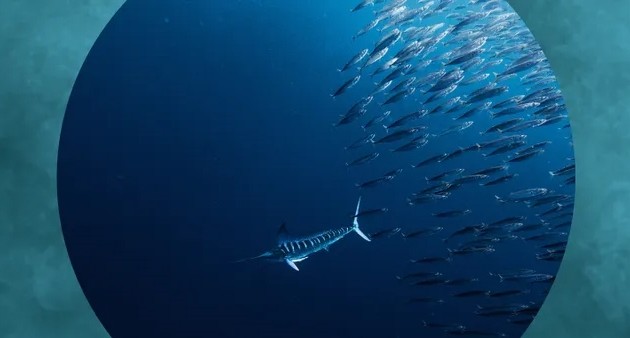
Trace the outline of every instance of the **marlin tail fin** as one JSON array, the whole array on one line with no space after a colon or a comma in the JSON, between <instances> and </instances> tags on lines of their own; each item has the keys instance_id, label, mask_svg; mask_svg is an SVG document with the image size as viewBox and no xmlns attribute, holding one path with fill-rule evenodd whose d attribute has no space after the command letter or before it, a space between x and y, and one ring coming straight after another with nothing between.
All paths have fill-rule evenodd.
<instances>
[{"instance_id":1,"label":"marlin tail fin","mask_svg":"<svg viewBox=\"0 0 630 338\"><path fill-rule=\"evenodd\" d=\"M361 197L359 197L355 213L355 217L353 219L353 230L360 236L367 241L371 241L371 239L359 229L358 216L360 207Z\"/></svg>"}]
</instances>

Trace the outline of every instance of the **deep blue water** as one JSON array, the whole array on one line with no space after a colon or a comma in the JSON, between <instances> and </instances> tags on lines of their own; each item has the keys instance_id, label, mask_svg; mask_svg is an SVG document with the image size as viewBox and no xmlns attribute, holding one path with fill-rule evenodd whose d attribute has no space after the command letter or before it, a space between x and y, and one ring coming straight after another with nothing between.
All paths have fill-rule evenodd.
<instances>
[{"instance_id":1,"label":"deep blue water","mask_svg":"<svg viewBox=\"0 0 630 338\"><path fill-rule=\"evenodd\" d=\"M345 163L372 149L349 151L343 148L364 133L356 126L332 127L344 111L369 90L372 81L362 81L343 96L331 100L330 95L349 75L335 71L360 49L372 46L379 36L374 31L354 43L350 37L373 18L372 9L350 14L355 3L328 0L308 1L128 1L102 33L83 66L69 102L60 141L58 187L61 218L66 242L78 279L95 312L113 337L392 337L441 336L441 330L427 331L421 320L451 323L518 336L526 327L507 324L503 318L472 316L478 299L449 300L453 287L422 287L403 284L395 276L418 270L435 270L452 277L478 276L481 280L474 288L493 290L502 287L487 272L525 268L555 274L558 264L535 259L536 245L520 240L497 244L497 252L459 257L452 264L413 268L408 259L447 254L441 239L460 227L516 215L533 216L538 210L497 203L494 196L532 187L558 185L547 172L562 167L572 155L569 129L558 130L559 125L527 131L529 144L548 139L553 142L541 156L509 167L520 175L511 183L490 188L475 185L459 191L443 203L411 207L404 202L409 194L428 186L424 178L458 166L471 172L499 163L470 153L452 161L419 169L409 167L427 157L481 141L479 133L492 123L487 116L478 115L470 132L450 135L409 154L385 153L368 166L348 168ZM442 225L446 231L433 237L404 240L401 236L365 242L353 232L329 250L299 263L299 273L284 264L258 261L236 264L231 261L259 254L275 245L277 228L285 220L290 232L301 235L349 225L358 195L363 195L363 208L389 207L389 213L359 220L365 233L393 226L409 230ZM397 168L405 168L393 183L370 191L360 191L353 185ZM430 213L451 209L470 209L474 212L462 219L436 220ZM518 302L543 301L547 286L537 285ZM446 304L405 304L413 296L433 296L446 299ZM418 103L405 102L390 109L410 113ZM434 127L451 123L450 118L435 121ZM572 186L563 192L573 194Z\"/></svg>"}]
</instances>

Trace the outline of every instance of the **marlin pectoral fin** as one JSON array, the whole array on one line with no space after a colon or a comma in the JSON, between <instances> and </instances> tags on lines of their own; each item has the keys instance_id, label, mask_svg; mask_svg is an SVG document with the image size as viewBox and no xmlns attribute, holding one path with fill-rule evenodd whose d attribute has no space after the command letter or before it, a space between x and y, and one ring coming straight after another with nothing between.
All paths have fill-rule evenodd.
<instances>
[{"instance_id":1,"label":"marlin pectoral fin","mask_svg":"<svg viewBox=\"0 0 630 338\"><path fill-rule=\"evenodd\" d=\"M285 260L288 265L292 268L297 271L299 271L299 269L295 263L294 261L287 259Z\"/></svg>"}]
</instances>

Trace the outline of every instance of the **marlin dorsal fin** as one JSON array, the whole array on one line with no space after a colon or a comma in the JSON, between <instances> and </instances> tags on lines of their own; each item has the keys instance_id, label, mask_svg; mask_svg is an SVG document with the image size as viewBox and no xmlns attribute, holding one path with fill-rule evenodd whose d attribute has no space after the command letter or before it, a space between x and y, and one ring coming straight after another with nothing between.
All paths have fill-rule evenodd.
<instances>
[{"instance_id":1,"label":"marlin dorsal fin","mask_svg":"<svg viewBox=\"0 0 630 338\"><path fill-rule=\"evenodd\" d=\"M278 243L282 243L288 241L290 237L286 227L286 222L283 222L277 232L277 241Z\"/></svg>"}]
</instances>

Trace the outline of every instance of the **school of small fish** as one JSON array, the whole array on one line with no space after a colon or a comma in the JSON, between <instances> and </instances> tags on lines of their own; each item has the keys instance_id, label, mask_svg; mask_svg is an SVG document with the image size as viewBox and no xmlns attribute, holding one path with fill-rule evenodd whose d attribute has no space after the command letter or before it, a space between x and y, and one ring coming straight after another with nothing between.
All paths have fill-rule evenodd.
<instances>
[{"instance_id":1,"label":"school of small fish","mask_svg":"<svg viewBox=\"0 0 630 338\"><path fill-rule=\"evenodd\" d=\"M549 63L535 39L522 21L504 0L363 0L350 11L361 13L371 10L375 17L351 38L358 51L339 67L340 85L330 92L335 99L353 92L359 97L333 125L338 129L361 128L363 135L347 144L348 168L361 168L396 157L396 164L403 160L409 166L392 168L381 175L356 183L362 194L394 183L403 175L417 177L411 192L400 201L401 205L431 216L436 222L417 226L386 227L370 234L373 239L401 237L407 242L427 240L442 243L444 250L410 258L408 271L396 277L414 292L408 303L430 306L474 298L478 304L469 311L480 317L500 318L510 325L529 325L540 308L541 303L519 302L519 296L528 295L539 285L545 287L539 293L545 295L555 276L527 266L511 271L489 271L483 276L449 275L422 267L438 267L474 255L498 255L516 239L528 243L538 264L560 264L564 254L573 213L575 166L573 157L555 158L553 153L546 153L558 163L544 180L533 180L537 185L527 185L529 169L557 139L565 140L571 150L570 128L564 102ZM466 219L475 214L475 209L464 204L458 209L440 207L456 194L477 195L480 202L511 210L523 210L508 217L482 216L486 221L471 225ZM429 335L508 336L504 332L488 331L460 323L441 323L425 319L422 323ZM454 137L471 140L445 152L433 151L436 145L452 142ZM450 298L435 297L432 288L438 286L453 288ZM489 290L475 286L480 279L493 279L497 288ZM386 213L391 207L364 210L362 215ZM522 188L505 193L504 187L522 181ZM451 165L456 157L468 165Z\"/></svg>"}]
</instances>

